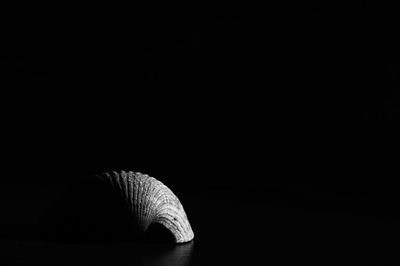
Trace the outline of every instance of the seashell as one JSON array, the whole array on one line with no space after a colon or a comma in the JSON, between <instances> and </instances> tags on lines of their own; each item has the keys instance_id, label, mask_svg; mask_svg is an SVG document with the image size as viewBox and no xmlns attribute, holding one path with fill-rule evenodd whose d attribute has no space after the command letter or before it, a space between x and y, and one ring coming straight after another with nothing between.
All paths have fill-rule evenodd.
<instances>
[{"instance_id":1,"label":"seashell","mask_svg":"<svg viewBox=\"0 0 400 266\"><path fill-rule=\"evenodd\" d=\"M172 234L176 243L182 243L192 241L194 234L183 207L176 195L166 186L158 180L148 175L137 172L131 172L121 171L119 172L114 171L103 173L97 176L112 184L113 188L117 190L126 202L133 216L135 223L134 227L144 233L152 223L156 223L160 224L169 230Z\"/></svg>"}]
</instances>

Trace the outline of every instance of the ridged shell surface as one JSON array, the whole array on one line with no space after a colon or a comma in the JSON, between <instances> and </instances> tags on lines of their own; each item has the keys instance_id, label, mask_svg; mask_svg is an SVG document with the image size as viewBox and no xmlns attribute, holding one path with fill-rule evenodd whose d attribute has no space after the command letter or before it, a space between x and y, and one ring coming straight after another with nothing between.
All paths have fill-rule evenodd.
<instances>
[{"instance_id":1,"label":"ridged shell surface","mask_svg":"<svg viewBox=\"0 0 400 266\"><path fill-rule=\"evenodd\" d=\"M187 216L181 203L172 191L160 181L148 175L137 172L115 171L111 172L106 172L99 175L103 180L111 183L113 187L119 191L121 195L126 201L135 220L137 228L144 232L153 223L158 223L164 226L173 234L176 243L184 243L192 240L194 236L191 226L188 220Z\"/></svg>"}]
</instances>

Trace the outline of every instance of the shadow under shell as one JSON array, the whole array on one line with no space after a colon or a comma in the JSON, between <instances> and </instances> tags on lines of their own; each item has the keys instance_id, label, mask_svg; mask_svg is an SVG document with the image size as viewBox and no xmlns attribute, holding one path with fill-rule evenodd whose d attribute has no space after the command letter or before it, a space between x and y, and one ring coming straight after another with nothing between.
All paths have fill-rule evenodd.
<instances>
[{"instance_id":1,"label":"shadow under shell","mask_svg":"<svg viewBox=\"0 0 400 266\"><path fill-rule=\"evenodd\" d=\"M47 240L66 242L123 242L127 241L132 242L163 243L174 243L174 237L170 231L160 224L155 223L150 225L146 232L140 232L135 225L134 218L130 212L127 204L117 191L114 190L111 185L104 182L96 177L91 177L72 187L55 205L50 208L40 221L40 227L41 237Z\"/></svg>"}]
</instances>

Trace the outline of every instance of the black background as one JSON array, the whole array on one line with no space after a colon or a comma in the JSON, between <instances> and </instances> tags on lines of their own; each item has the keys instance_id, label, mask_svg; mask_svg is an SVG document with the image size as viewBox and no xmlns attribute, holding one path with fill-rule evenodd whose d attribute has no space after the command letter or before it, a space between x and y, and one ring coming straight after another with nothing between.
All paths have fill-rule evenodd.
<instances>
[{"instance_id":1,"label":"black background","mask_svg":"<svg viewBox=\"0 0 400 266\"><path fill-rule=\"evenodd\" d=\"M285 8L265 8L261 16L248 16L239 12L218 12L207 14L172 12L155 12L150 9L117 7L115 12L108 7L66 10L62 8L50 13L15 16L3 23L1 58L2 146L1 201L4 214L0 223L27 223L40 214L30 207L36 201L44 211L69 187L96 171L120 169L144 172L160 179L185 198L198 194L208 198L217 197L266 204L272 199L320 211L327 207L325 197L333 197L330 207L380 217L387 216L397 220L398 135L399 109L399 44L396 37L398 20L395 8L381 10L363 3L351 8L334 8L312 7L304 3Z\"/></svg>"}]
</instances>

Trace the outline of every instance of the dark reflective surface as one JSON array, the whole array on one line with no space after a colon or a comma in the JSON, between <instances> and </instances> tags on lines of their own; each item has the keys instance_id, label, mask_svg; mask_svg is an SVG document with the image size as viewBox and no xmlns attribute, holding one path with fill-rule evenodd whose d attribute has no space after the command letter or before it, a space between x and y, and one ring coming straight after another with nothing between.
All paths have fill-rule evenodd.
<instances>
[{"instance_id":1,"label":"dark reflective surface","mask_svg":"<svg viewBox=\"0 0 400 266\"><path fill-rule=\"evenodd\" d=\"M194 242L178 245L166 245L121 243L84 245L80 244L66 244L35 241L31 242L21 241L1 241L2 253L0 257L3 265L87 265L93 263L99 265L176 265L178 266L191 265L191 259L194 247Z\"/></svg>"},{"instance_id":2,"label":"dark reflective surface","mask_svg":"<svg viewBox=\"0 0 400 266\"><path fill-rule=\"evenodd\" d=\"M356 201L338 197L323 197L291 193L295 198L280 196L266 191L264 200L260 202L260 194L243 194L243 199L234 199L230 193L221 191L214 195L199 195L182 198L195 234L195 240L185 244L175 245L165 242L154 242L132 237L96 238L88 237L80 239L77 235L69 239L62 237L44 238L36 225L2 225L0 229L0 243L1 251L0 258L4 265L86 265L90 264L101 265L219 265L241 263L255 264L261 261L275 265L284 265L295 263L304 263L318 265L372 263L398 263L396 243L400 235L399 218L389 215L398 213L398 202ZM98 229L97 234L102 234L102 230Z\"/></svg>"},{"instance_id":3,"label":"dark reflective surface","mask_svg":"<svg viewBox=\"0 0 400 266\"><path fill-rule=\"evenodd\" d=\"M191 260L194 249L194 241L189 242L191 243L182 244L174 246L169 247L158 251L154 249L151 253L145 252L140 260L140 265L163 265L161 266L170 265L185 266L191 264Z\"/></svg>"}]
</instances>

